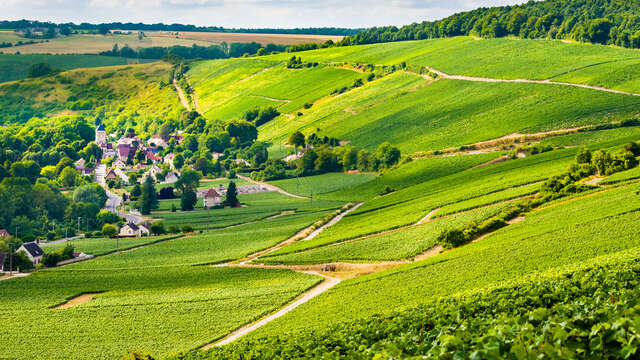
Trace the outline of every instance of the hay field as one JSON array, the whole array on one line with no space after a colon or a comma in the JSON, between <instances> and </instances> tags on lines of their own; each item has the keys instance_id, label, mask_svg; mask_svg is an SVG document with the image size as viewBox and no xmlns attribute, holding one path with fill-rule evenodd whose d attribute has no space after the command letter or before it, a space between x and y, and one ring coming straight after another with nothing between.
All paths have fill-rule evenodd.
<instances>
[{"instance_id":1,"label":"hay field","mask_svg":"<svg viewBox=\"0 0 640 360\"><path fill-rule=\"evenodd\" d=\"M153 35L173 38L216 42L214 43L228 42L226 43L239 42L245 43L250 42L256 42L262 45L270 44L287 45L316 42L321 43L331 39L335 42L342 40L343 36L319 35L293 34L271 34L249 33L227 33L205 32L160 32Z\"/></svg>"}]
</instances>

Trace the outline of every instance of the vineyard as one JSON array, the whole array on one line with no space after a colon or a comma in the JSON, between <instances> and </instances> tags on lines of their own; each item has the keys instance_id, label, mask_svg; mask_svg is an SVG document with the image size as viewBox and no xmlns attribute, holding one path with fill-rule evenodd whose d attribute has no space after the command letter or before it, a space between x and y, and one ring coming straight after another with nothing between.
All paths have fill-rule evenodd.
<instances>
[{"instance_id":1,"label":"vineyard","mask_svg":"<svg viewBox=\"0 0 640 360\"><path fill-rule=\"evenodd\" d=\"M23 277L0 276L1 319L0 356L19 359L157 359L392 358L637 358L640 260L640 95L637 50L561 41L458 37L352 46L216 60L195 60L177 66L161 61L143 65L126 65L111 57L89 65L84 57L66 61L68 68L94 66L0 85L0 122L45 127L80 116L104 122L108 133L132 129L145 140L170 124L171 147L184 156L176 171L216 164L221 170L204 174L192 190L228 188L232 180L242 189L236 203L206 208L199 197L193 211L182 211L183 194L162 200L142 220L163 225L169 234L135 238L81 238L72 240L74 251L94 255L92 259L54 268L41 268ZM177 69L185 73L181 81L197 111L186 111L172 83ZM316 158L307 170L303 166L312 150L333 160L337 166L326 172ZM385 164L378 148L387 141L400 152L393 163ZM254 137L244 143L229 124L251 127ZM260 124L249 113L269 108L279 114ZM257 183L268 166L283 168L279 176ZM3 141L17 141L34 133L17 130L2 136ZM46 253L57 251L67 243L42 246ZM110 191L131 193L136 185L128 184ZM368 161L376 164L364 169L352 163ZM37 158L37 146L30 146L27 155ZM187 186L180 184L155 184L155 192L166 186ZM226 138L229 148L212 150ZM357 154L349 168L349 151L355 149ZM0 158L6 161L16 153L4 151ZM299 151L303 160L286 158ZM9 167L6 173L19 173L20 167ZM300 130L304 144L295 144Z\"/></svg>"}]
</instances>

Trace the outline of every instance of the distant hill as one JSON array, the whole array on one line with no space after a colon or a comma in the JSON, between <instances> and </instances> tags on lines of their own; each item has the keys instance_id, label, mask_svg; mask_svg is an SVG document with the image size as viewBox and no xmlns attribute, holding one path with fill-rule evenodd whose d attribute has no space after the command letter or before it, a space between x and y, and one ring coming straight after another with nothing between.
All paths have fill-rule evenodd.
<instances>
[{"instance_id":1,"label":"distant hill","mask_svg":"<svg viewBox=\"0 0 640 360\"><path fill-rule=\"evenodd\" d=\"M485 8L480 8L472 11L459 13L438 21L407 25L400 28L394 26L384 27L375 27L345 38L340 44L344 45L364 44L468 35L489 38L512 36L534 39L548 38L553 39L562 39L613 45L632 48L640 48L640 2L633 0L599 0L583 1L561 0L548 0L544 1L530 1L522 5Z\"/></svg>"}]
</instances>

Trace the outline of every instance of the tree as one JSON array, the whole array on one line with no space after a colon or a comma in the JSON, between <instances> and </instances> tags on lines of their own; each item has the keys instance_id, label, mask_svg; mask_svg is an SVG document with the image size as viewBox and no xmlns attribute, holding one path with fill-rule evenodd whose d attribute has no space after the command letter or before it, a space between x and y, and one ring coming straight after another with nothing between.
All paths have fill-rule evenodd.
<instances>
[{"instance_id":1,"label":"tree","mask_svg":"<svg viewBox=\"0 0 640 360\"><path fill-rule=\"evenodd\" d=\"M613 25L610 20L602 18L598 19L591 20L587 29L587 35L590 41L594 43L606 44L609 39L609 34L611 29Z\"/></svg>"},{"instance_id":2,"label":"tree","mask_svg":"<svg viewBox=\"0 0 640 360\"><path fill-rule=\"evenodd\" d=\"M171 124L167 123L164 124L164 125L160 127L158 136L159 135L165 142L168 141L169 141L171 134L173 130Z\"/></svg>"},{"instance_id":3,"label":"tree","mask_svg":"<svg viewBox=\"0 0 640 360\"><path fill-rule=\"evenodd\" d=\"M304 136L301 132L297 131L290 135L288 142L289 144L294 146L294 151L298 152L297 151L297 147L304 147L305 143L305 138Z\"/></svg>"},{"instance_id":4,"label":"tree","mask_svg":"<svg viewBox=\"0 0 640 360\"><path fill-rule=\"evenodd\" d=\"M96 144L93 142L89 142L85 147L79 154L85 161L89 162L92 158L97 159L101 159L102 157L102 149Z\"/></svg>"},{"instance_id":5,"label":"tree","mask_svg":"<svg viewBox=\"0 0 640 360\"><path fill-rule=\"evenodd\" d=\"M60 183L65 187L69 188L75 186L78 173L78 172L71 167L68 166L64 168L60 174Z\"/></svg>"},{"instance_id":6,"label":"tree","mask_svg":"<svg viewBox=\"0 0 640 360\"><path fill-rule=\"evenodd\" d=\"M200 172L190 169L184 169L181 174L180 178L176 183L176 187L183 191L186 189L194 189L198 187L200 179L202 178L202 174Z\"/></svg>"},{"instance_id":7,"label":"tree","mask_svg":"<svg viewBox=\"0 0 640 360\"><path fill-rule=\"evenodd\" d=\"M151 224L150 228L150 232L154 235L161 235L166 233L165 226L164 228L164 223L161 221L157 222L155 222Z\"/></svg>"},{"instance_id":8,"label":"tree","mask_svg":"<svg viewBox=\"0 0 640 360\"><path fill-rule=\"evenodd\" d=\"M106 192L100 185L96 184L91 184L79 187L74 191L73 198L74 202L79 202L94 203L99 208L103 208L105 205L108 198Z\"/></svg>"},{"instance_id":9,"label":"tree","mask_svg":"<svg viewBox=\"0 0 640 360\"><path fill-rule=\"evenodd\" d=\"M237 190L235 182L231 181L228 186L226 196L224 201L224 205L228 206L233 207L237 206L239 203L237 196Z\"/></svg>"},{"instance_id":10,"label":"tree","mask_svg":"<svg viewBox=\"0 0 640 360\"><path fill-rule=\"evenodd\" d=\"M105 210L101 210L96 216L96 220L97 220L99 224L103 225L108 224L112 224L116 223L120 221L120 217L115 213L110 211Z\"/></svg>"},{"instance_id":11,"label":"tree","mask_svg":"<svg viewBox=\"0 0 640 360\"><path fill-rule=\"evenodd\" d=\"M137 198L142 194L142 190L141 189L140 184L135 184L131 192L131 196Z\"/></svg>"},{"instance_id":12,"label":"tree","mask_svg":"<svg viewBox=\"0 0 640 360\"><path fill-rule=\"evenodd\" d=\"M234 137L237 144L243 144L255 141L257 138L257 130L254 124L243 120L235 120L228 123L226 130L233 139Z\"/></svg>"},{"instance_id":13,"label":"tree","mask_svg":"<svg viewBox=\"0 0 640 360\"><path fill-rule=\"evenodd\" d=\"M116 236L118 233L117 228L114 226L116 225L108 224L104 224L102 228L102 235L105 236L112 238Z\"/></svg>"},{"instance_id":14,"label":"tree","mask_svg":"<svg viewBox=\"0 0 640 360\"><path fill-rule=\"evenodd\" d=\"M390 167L396 164L399 160L401 155L400 150L396 147L392 146L389 142L383 142L378 148L376 152L376 158L382 167Z\"/></svg>"},{"instance_id":15,"label":"tree","mask_svg":"<svg viewBox=\"0 0 640 360\"><path fill-rule=\"evenodd\" d=\"M199 158L196 162L194 168L196 170L202 172L203 175L207 175L212 173L213 171L213 163L209 160L205 158Z\"/></svg>"},{"instance_id":16,"label":"tree","mask_svg":"<svg viewBox=\"0 0 640 360\"><path fill-rule=\"evenodd\" d=\"M640 145L636 142L630 142L624 146L624 150L628 152L630 152L635 156L640 156Z\"/></svg>"},{"instance_id":17,"label":"tree","mask_svg":"<svg viewBox=\"0 0 640 360\"><path fill-rule=\"evenodd\" d=\"M54 71L49 64L45 63L38 63L31 65L28 69L27 73L29 78L34 78L46 76L52 74Z\"/></svg>"},{"instance_id":18,"label":"tree","mask_svg":"<svg viewBox=\"0 0 640 360\"><path fill-rule=\"evenodd\" d=\"M184 137L182 142L181 144L184 148L189 150L192 152L197 152L198 150L198 142L195 136L189 134Z\"/></svg>"},{"instance_id":19,"label":"tree","mask_svg":"<svg viewBox=\"0 0 640 360\"><path fill-rule=\"evenodd\" d=\"M23 161L16 162L11 165L10 172L13 177L23 177L27 179L32 183L35 183L35 180L39 177L41 170L40 166L36 162L31 160Z\"/></svg>"},{"instance_id":20,"label":"tree","mask_svg":"<svg viewBox=\"0 0 640 360\"><path fill-rule=\"evenodd\" d=\"M197 203L197 195L195 191L191 188L186 188L186 189L182 191L181 200L181 210L186 211L192 211Z\"/></svg>"},{"instance_id":21,"label":"tree","mask_svg":"<svg viewBox=\"0 0 640 360\"><path fill-rule=\"evenodd\" d=\"M150 214L152 209L157 209L159 204L152 176L148 176L145 180L144 184L141 188L141 193L140 197L138 201L138 207L142 215L146 215Z\"/></svg>"},{"instance_id":22,"label":"tree","mask_svg":"<svg viewBox=\"0 0 640 360\"><path fill-rule=\"evenodd\" d=\"M357 159L357 167L359 171L363 172L372 170L372 165L373 165L369 151L363 149L358 152Z\"/></svg>"},{"instance_id":23,"label":"tree","mask_svg":"<svg viewBox=\"0 0 640 360\"><path fill-rule=\"evenodd\" d=\"M588 164L591 162L592 156L591 152L586 147L582 147L578 152L575 159L578 164Z\"/></svg>"},{"instance_id":24,"label":"tree","mask_svg":"<svg viewBox=\"0 0 640 360\"><path fill-rule=\"evenodd\" d=\"M308 149L298 161L298 167L302 174L307 175L312 174L315 168L315 163L318 157L317 153L312 149Z\"/></svg>"},{"instance_id":25,"label":"tree","mask_svg":"<svg viewBox=\"0 0 640 360\"><path fill-rule=\"evenodd\" d=\"M331 150L327 149L323 149L318 152L318 157L315 162L315 170L321 173L335 172L340 170L340 166L337 158L335 154Z\"/></svg>"},{"instance_id":26,"label":"tree","mask_svg":"<svg viewBox=\"0 0 640 360\"><path fill-rule=\"evenodd\" d=\"M178 154L174 157L173 162L173 164L175 169L180 169L183 167L184 163L184 158L182 154Z\"/></svg>"},{"instance_id":27,"label":"tree","mask_svg":"<svg viewBox=\"0 0 640 360\"><path fill-rule=\"evenodd\" d=\"M342 156L342 165L345 171L346 170L353 170L357 168L358 160L358 151L356 148L348 146L345 150Z\"/></svg>"}]
</instances>

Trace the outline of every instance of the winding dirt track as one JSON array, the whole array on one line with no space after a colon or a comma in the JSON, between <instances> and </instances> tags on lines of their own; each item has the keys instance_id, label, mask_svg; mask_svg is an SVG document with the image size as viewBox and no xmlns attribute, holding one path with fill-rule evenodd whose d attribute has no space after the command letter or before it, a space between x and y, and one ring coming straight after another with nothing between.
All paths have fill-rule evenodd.
<instances>
[{"instance_id":1,"label":"winding dirt track","mask_svg":"<svg viewBox=\"0 0 640 360\"><path fill-rule=\"evenodd\" d=\"M173 80L173 84L177 92L179 97L182 104L187 110L187 111L191 111L191 107L182 89L178 84L175 78Z\"/></svg>"},{"instance_id":2,"label":"winding dirt track","mask_svg":"<svg viewBox=\"0 0 640 360\"><path fill-rule=\"evenodd\" d=\"M302 272L323 277L325 280L300 296L294 301L288 304L276 312L248 325L243 326L218 342L206 345L201 349L206 350L215 346L222 346L232 342L241 337L286 314L292 310L321 294L327 291L342 281L341 279L327 276L317 272L311 271L302 271Z\"/></svg>"},{"instance_id":3,"label":"winding dirt track","mask_svg":"<svg viewBox=\"0 0 640 360\"><path fill-rule=\"evenodd\" d=\"M640 96L640 94L590 85L553 81L549 79L543 80L517 79L503 79L480 77L476 77L460 75L451 75L430 67L426 66L428 70L442 78L466 81L492 83L524 83L539 84L556 85L576 87L600 91L633 96Z\"/></svg>"}]
</instances>

